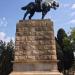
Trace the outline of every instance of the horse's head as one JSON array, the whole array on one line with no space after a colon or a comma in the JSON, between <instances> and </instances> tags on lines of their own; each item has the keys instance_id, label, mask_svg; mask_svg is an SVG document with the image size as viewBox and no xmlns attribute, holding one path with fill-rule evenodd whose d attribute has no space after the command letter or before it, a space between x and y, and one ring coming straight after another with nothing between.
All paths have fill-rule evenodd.
<instances>
[{"instance_id":1,"label":"horse's head","mask_svg":"<svg viewBox=\"0 0 75 75\"><path fill-rule=\"evenodd\" d=\"M51 5L52 8L56 10L59 6L59 3L55 1L53 1Z\"/></svg>"}]
</instances>

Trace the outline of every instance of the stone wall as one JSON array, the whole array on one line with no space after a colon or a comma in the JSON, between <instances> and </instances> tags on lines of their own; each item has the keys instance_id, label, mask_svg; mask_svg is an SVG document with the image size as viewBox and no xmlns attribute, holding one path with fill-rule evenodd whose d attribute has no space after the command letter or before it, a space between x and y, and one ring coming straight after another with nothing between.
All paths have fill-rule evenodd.
<instances>
[{"instance_id":1,"label":"stone wall","mask_svg":"<svg viewBox=\"0 0 75 75\"><path fill-rule=\"evenodd\" d=\"M54 33L53 26L53 22L49 20L24 20L26 21L21 20L17 25L16 30L16 40L15 55L15 61L31 62L42 61L40 62L47 60L45 61L50 60L48 61L52 60L56 60L57 59L56 56L56 51L55 42Z\"/></svg>"},{"instance_id":2,"label":"stone wall","mask_svg":"<svg viewBox=\"0 0 75 75\"><path fill-rule=\"evenodd\" d=\"M18 24L17 22L16 32L16 36L15 49L14 53L15 51L15 59L13 63L14 63L13 68L13 72L9 75L63 75L59 73L57 69L57 64L56 49L55 42L54 33L53 26L53 22L49 20L20 20Z\"/></svg>"}]
</instances>

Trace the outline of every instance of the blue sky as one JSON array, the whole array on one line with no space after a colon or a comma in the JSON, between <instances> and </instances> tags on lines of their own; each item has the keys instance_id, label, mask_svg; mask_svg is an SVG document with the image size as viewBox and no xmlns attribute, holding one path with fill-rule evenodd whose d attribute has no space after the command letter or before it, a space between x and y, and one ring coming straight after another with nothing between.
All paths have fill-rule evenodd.
<instances>
[{"instance_id":1,"label":"blue sky","mask_svg":"<svg viewBox=\"0 0 75 75\"><path fill-rule=\"evenodd\" d=\"M12 38L13 40L15 37L16 27L16 23L23 18L24 14L25 11L23 11L20 9L23 5L24 7L26 5L30 2L35 0L0 0L0 39L5 40L3 41L8 41ZM73 27L75 27L75 0L58 0L58 1L60 5L60 6L56 11L52 9L49 13L48 11L48 13L45 17L45 19L50 19L54 22L54 26L55 36L59 28L64 28L64 29L67 33L70 32L70 28ZM34 14L33 19L40 19L41 17L41 13L35 13L35 16Z\"/></svg>"}]
</instances>

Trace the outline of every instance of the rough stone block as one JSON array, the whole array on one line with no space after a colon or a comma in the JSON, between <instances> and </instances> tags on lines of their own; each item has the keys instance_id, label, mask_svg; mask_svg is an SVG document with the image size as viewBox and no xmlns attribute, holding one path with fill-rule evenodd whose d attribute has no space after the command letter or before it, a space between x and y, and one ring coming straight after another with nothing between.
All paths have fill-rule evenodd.
<instances>
[{"instance_id":1,"label":"rough stone block","mask_svg":"<svg viewBox=\"0 0 75 75\"><path fill-rule=\"evenodd\" d=\"M50 20L20 20L18 24L17 22L16 31L16 35L15 50L15 59L13 69L14 72L9 75L62 75L58 72L57 67L57 62L56 51L55 40L53 26L53 22ZM28 71L30 72L27 72Z\"/></svg>"}]
</instances>

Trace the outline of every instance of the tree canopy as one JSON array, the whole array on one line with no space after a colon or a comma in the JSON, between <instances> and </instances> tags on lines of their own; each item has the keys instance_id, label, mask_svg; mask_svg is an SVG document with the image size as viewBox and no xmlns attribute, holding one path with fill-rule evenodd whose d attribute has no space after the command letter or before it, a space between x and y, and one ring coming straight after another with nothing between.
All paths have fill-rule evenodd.
<instances>
[{"instance_id":1,"label":"tree canopy","mask_svg":"<svg viewBox=\"0 0 75 75\"><path fill-rule=\"evenodd\" d=\"M12 39L10 42L6 43L1 40L0 43L0 75L8 75L12 70L13 63L10 61L13 61L13 57L14 53L13 54L14 45L12 41Z\"/></svg>"},{"instance_id":2,"label":"tree canopy","mask_svg":"<svg viewBox=\"0 0 75 75\"><path fill-rule=\"evenodd\" d=\"M63 59L61 60L61 59L59 59L60 60L60 62L62 62L63 68L61 66L59 66L61 70L63 71L69 70L72 67L73 61L74 60L74 54L73 54L72 44L70 39L69 36L66 34L66 32L64 31L64 29L61 28L61 29L59 29L57 34L57 38L56 39L57 39L58 44L60 46L60 49L59 50L61 50L61 52L63 54ZM61 64L61 63L60 64ZM61 68L62 68L62 69Z\"/></svg>"}]
</instances>

